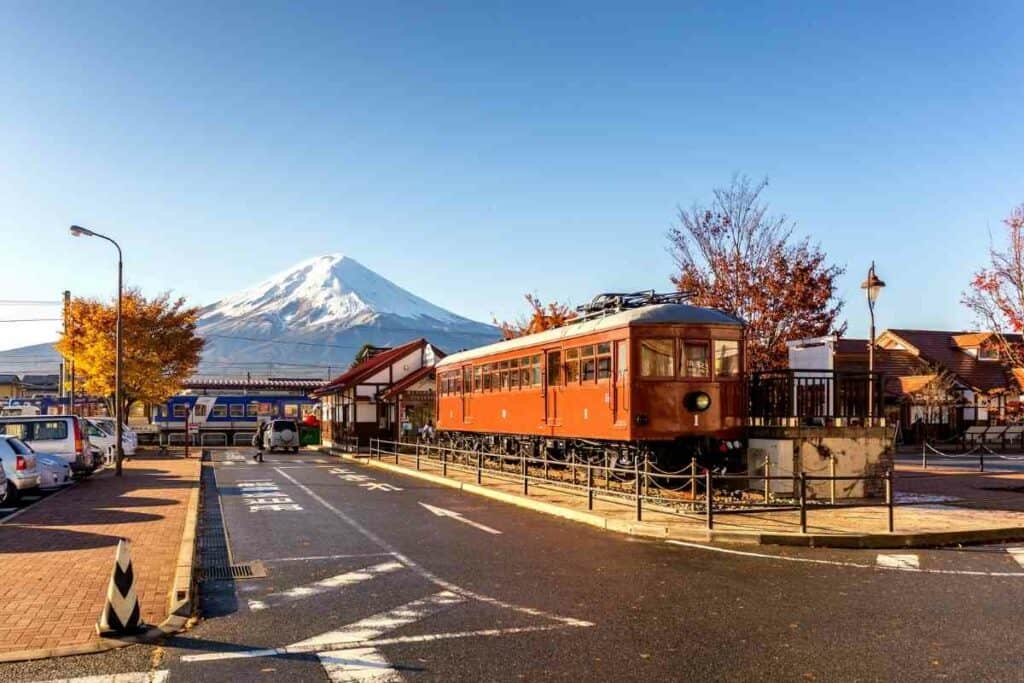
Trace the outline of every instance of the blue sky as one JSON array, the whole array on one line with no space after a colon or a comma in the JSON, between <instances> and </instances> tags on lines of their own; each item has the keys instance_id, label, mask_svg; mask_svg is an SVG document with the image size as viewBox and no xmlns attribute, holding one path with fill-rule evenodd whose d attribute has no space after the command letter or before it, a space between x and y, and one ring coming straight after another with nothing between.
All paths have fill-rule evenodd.
<instances>
[{"instance_id":1,"label":"blue sky","mask_svg":"<svg viewBox=\"0 0 1024 683\"><path fill-rule=\"evenodd\" d=\"M205 304L311 256L340 250L422 297L477 320L516 315L526 291L579 303L600 291L668 287L672 266L665 237L678 207L705 199L735 172L771 178L767 199L849 271L841 283L852 335L867 332L859 285L872 258L889 285L878 305L880 327L964 327L972 322L958 298L1009 210L1024 199L1024 95L1019 43L1024 7L1016 3L501 3L110 3L17 1L0 3L0 246L5 257L1 299L57 299L64 288L83 295L111 295L114 271L110 247L66 235L74 222L118 237L126 252L126 279L152 293L169 289ZM0 324L0 349L53 337L48 323ZM0 306L0 320L41 314L39 310Z\"/></svg>"}]
</instances>

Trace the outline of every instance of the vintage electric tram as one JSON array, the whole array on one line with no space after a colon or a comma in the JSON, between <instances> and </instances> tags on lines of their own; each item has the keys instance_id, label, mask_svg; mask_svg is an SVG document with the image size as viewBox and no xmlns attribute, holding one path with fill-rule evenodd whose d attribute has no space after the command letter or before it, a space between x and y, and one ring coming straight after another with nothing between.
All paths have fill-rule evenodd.
<instances>
[{"instance_id":1,"label":"vintage electric tram","mask_svg":"<svg viewBox=\"0 0 1024 683\"><path fill-rule=\"evenodd\" d=\"M695 456L702 465L719 467L739 457L747 408L744 386L744 322L720 311L688 305L683 294L644 292L632 294L602 294L580 309L579 317L565 326L450 355L437 365L437 426L439 439L456 447L502 454L613 461L623 464L644 458L665 468L682 466Z\"/></svg>"}]
</instances>

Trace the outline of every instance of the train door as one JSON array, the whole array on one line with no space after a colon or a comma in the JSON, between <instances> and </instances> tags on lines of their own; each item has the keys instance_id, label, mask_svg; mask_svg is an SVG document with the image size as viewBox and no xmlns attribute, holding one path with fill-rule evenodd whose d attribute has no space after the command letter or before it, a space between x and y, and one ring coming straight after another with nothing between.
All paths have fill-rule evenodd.
<instances>
[{"instance_id":1,"label":"train door","mask_svg":"<svg viewBox=\"0 0 1024 683\"><path fill-rule=\"evenodd\" d=\"M462 419L464 423L468 423L472 422L471 417L472 413L471 409L472 397L473 370L472 366L467 366L462 369Z\"/></svg>"},{"instance_id":2,"label":"train door","mask_svg":"<svg viewBox=\"0 0 1024 683\"><path fill-rule=\"evenodd\" d=\"M616 423L624 421L627 417L629 409L630 380L629 371L629 340L621 340L615 342L614 402L614 408L615 412L614 419Z\"/></svg>"},{"instance_id":3,"label":"train door","mask_svg":"<svg viewBox=\"0 0 1024 683\"><path fill-rule=\"evenodd\" d=\"M545 421L550 426L558 425L558 402L562 378L561 350L553 350L546 352L545 413Z\"/></svg>"}]
</instances>

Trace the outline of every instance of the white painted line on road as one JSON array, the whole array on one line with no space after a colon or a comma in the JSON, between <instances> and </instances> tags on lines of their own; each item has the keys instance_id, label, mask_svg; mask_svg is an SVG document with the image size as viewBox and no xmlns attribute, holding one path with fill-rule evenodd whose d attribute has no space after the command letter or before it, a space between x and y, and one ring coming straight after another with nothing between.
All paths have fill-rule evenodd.
<instances>
[{"instance_id":1,"label":"white painted line on road","mask_svg":"<svg viewBox=\"0 0 1024 683\"><path fill-rule=\"evenodd\" d=\"M163 683L168 680L169 670L156 670L158 671L120 673L116 674L98 675L71 678L51 679L45 682L41 681L36 683Z\"/></svg>"},{"instance_id":2,"label":"white painted line on road","mask_svg":"<svg viewBox=\"0 0 1024 683\"><path fill-rule=\"evenodd\" d=\"M427 504L422 501L418 503L436 516L443 517L448 517L478 529L494 535L502 534L501 531L474 521L467 519L460 513Z\"/></svg>"},{"instance_id":3,"label":"white painted line on road","mask_svg":"<svg viewBox=\"0 0 1024 683\"><path fill-rule=\"evenodd\" d=\"M41 496L37 495L30 495L26 496L22 496L20 500L27 502L33 502L41 499Z\"/></svg>"},{"instance_id":4,"label":"white painted line on road","mask_svg":"<svg viewBox=\"0 0 1024 683\"><path fill-rule=\"evenodd\" d=\"M572 627L574 624L556 623L532 626L489 629L471 631L438 633L375 639L361 643L339 642L329 642L318 645L293 645L277 648L209 653L193 655L186 655L181 658L181 662L198 662L278 656L283 655L308 654L367 645L376 647L478 637L491 637L549 631Z\"/></svg>"},{"instance_id":5,"label":"white painted line on road","mask_svg":"<svg viewBox=\"0 0 1024 683\"><path fill-rule=\"evenodd\" d=\"M876 565L883 568L902 569L904 570L909 569L915 570L920 569L919 557L915 554L879 554L876 558Z\"/></svg>"},{"instance_id":6,"label":"white painted line on road","mask_svg":"<svg viewBox=\"0 0 1024 683\"><path fill-rule=\"evenodd\" d=\"M371 542L389 553L427 581L467 598L520 613L556 621L569 626L582 627L594 626L592 622L569 617L560 616L537 609L509 603L459 586L441 578L407 556L399 552L385 540L333 505L321 496L279 468L274 469L314 500L319 503Z\"/></svg>"},{"instance_id":7,"label":"white painted line on road","mask_svg":"<svg viewBox=\"0 0 1024 683\"><path fill-rule=\"evenodd\" d=\"M1011 548L1006 548L1006 552L1020 565L1024 568L1024 548L1020 547L1009 547Z\"/></svg>"},{"instance_id":8,"label":"white painted line on road","mask_svg":"<svg viewBox=\"0 0 1024 683\"><path fill-rule=\"evenodd\" d=\"M380 553L342 554L296 557L290 557L267 559L261 560L265 563L272 562L318 561L316 560L330 560L356 558L366 558L375 557L394 556L393 553L382 552Z\"/></svg>"},{"instance_id":9,"label":"white painted line on road","mask_svg":"<svg viewBox=\"0 0 1024 683\"><path fill-rule=\"evenodd\" d=\"M696 549L727 554L763 559L836 566L863 569L875 569L932 574L999 577L1024 577L1024 572L992 572L984 571L891 567L852 562L799 557L791 557L730 549L696 543L673 540L667 540L665 543Z\"/></svg>"},{"instance_id":10,"label":"white painted line on road","mask_svg":"<svg viewBox=\"0 0 1024 683\"><path fill-rule=\"evenodd\" d=\"M340 650L320 653L317 655L330 681L337 683L371 682L376 683L401 683L404 679L396 669L386 660L381 652L372 646L362 648L348 648Z\"/></svg>"},{"instance_id":11,"label":"white painted line on road","mask_svg":"<svg viewBox=\"0 0 1024 683\"><path fill-rule=\"evenodd\" d=\"M296 587L272 594L261 600L249 600L249 608L254 611L267 608L271 603L291 601L316 595L338 589L349 587L370 579L405 568L400 562L392 561L353 571L348 572L302 586Z\"/></svg>"},{"instance_id":12,"label":"white painted line on road","mask_svg":"<svg viewBox=\"0 0 1024 683\"><path fill-rule=\"evenodd\" d=\"M9 507L11 508L0 508L0 513L5 513L12 512L18 509L19 508L13 507Z\"/></svg>"}]
</instances>

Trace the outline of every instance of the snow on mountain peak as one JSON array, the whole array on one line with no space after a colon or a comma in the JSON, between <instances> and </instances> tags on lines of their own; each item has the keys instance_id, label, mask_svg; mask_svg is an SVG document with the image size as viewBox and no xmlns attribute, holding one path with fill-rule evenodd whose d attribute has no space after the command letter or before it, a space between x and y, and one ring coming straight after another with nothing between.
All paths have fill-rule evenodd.
<instances>
[{"instance_id":1,"label":"snow on mountain peak","mask_svg":"<svg viewBox=\"0 0 1024 683\"><path fill-rule=\"evenodd\" d=\"M306 260L252 287L209 306L203 313L201 324L241 318L257 319L290 327L346 326L370 322L379 315L392 315L409 318L430 318L442 323L458 323L467 321L410 293L370 270L358 262L340 253L334 253Z\"/></svg>"}]
</instances>

